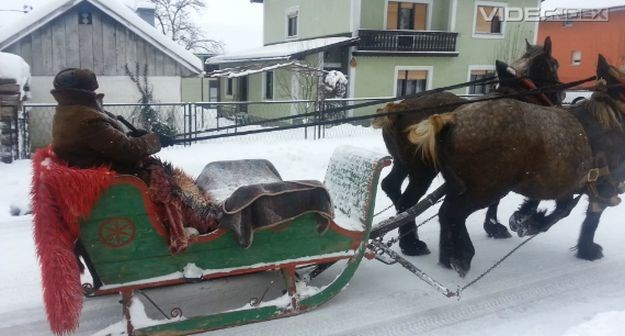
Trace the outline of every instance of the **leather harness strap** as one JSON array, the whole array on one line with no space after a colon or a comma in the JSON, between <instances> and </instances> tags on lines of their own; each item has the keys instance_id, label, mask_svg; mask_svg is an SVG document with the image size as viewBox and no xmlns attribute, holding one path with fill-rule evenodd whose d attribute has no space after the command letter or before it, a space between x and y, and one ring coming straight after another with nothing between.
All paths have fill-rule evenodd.
<instances>
[{"instance_id":1,"label":"leather harness strap","mask_svg":"<svg viewBox=\"0 0 625 336\"><path fill-rule=\"evenodd\" d=\"M527 78L518 77L521 83L526 89L531 90L529 91L538 89L534 82ZM546 106L554 106L554 105L548 97L542 92L536 94L536 95L542 104Z\"/></svg>"}]
</instances>

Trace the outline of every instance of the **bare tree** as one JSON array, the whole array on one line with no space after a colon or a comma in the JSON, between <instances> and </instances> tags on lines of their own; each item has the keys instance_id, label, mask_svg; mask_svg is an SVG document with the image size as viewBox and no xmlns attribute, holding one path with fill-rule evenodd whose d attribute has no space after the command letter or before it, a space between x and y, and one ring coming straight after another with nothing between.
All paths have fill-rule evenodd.
<instances>
[{"instance_id":1,"label":"bare tree","mask_svg":"<svg viewBox=\"0 0 625 336\"><path fill-rule=\"evenodd\" d=\"M223 42L208 38L202 28L191 20L191 11L199 12L206 7L204 0L150 0L155 6L155 18L162 33L168 36L174 41L185 47L185 49L196 52L213 53L219 53L223 51Z\"/></svg>"},{"instance_id":2,"label":"bare tree","mask_svg":"<svg viewBox=\"0 0 625 336\"><path fill-rule=\"evenodd\" d=\"M159 111L155 110L153 106L154 101L153 88L148 79L148 64L141 65L135 62L134 73L127 64L123 65L126 74L135 85L141 96L137 103L142 104L137 106L133 112L131 117L134 122L138 122L142 128L163 134L174 136L177 132L173 112L168 113L166 120L162 120Z\"/></svg>"}]
</instances>

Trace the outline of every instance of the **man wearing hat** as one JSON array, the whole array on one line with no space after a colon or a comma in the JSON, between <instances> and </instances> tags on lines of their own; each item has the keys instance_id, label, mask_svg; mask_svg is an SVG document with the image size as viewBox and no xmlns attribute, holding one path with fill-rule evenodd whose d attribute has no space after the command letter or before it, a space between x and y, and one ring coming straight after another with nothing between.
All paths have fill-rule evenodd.
<instances>
[{"instance_id":1,"label":"man wearing hat","mask_svg":"<svg viewBox=\"0 0 625 336\"><path fill-rule=\"evenodd\" d=\"M127 135L122 126L113 115L103 110L101 104L102 94L94 93L98 86L95 74L87 69L70 68L61 71L54 78L54 89L50 92L58 103L53 120L52 141L52 148L58 157L66 162L71 166L82 168L95 167L105 165L120 173L135 173L141 161L145 158L159 151L163 147L171 146L174 142L170 137L160 134L142 131Z\"/></svg>"}]
</instances>

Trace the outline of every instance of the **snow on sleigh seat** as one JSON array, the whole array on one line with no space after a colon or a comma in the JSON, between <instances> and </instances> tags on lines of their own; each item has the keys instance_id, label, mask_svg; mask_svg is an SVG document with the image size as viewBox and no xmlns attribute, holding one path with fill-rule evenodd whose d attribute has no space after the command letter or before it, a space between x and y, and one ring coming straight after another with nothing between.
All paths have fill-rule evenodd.
<instances>
[{"instance_id":1,"label":"snow on sleigh seat","mask_svg":"<svg viewBox=\"0 0 625 336\"><path fill-rule=\"evenodd\" d=\"M165 230L156 215L146 187L141 180L128 176L116 176L112 186L105 190L88 217L81 222L79 239L85 249L92 268L104 285L93 291L92 296L121 292L129 335L180 335L293 315L309 310L331 299L348 284L362 258L371 224L378 178L382 167L390 164L389 158L376 153L351 147L340 147L333 154L326 172L325 185L332 201L335 218L320 231L320 216L318 211L312 211L267 228L253 230L253 242L246 248L242 248L239 235L232 230L222 228L208 234L196 237L185 251L175 255L170 254ZM281 270L285 280L286 299L287 305L272 305L268 303L256 306L242 304L243 308L207 316L186 316L178 319L161 321L150 326L133 325L130 306L139 300L133 295L135 290L264 271ZM304 279L298 279L295 272L298 267L331 263L340 260L347 260L346 266L331 283L321 288L308 287ZM260 174L253 182L272 183L280 178L270 162L251 162L253 166L271 174ZM227 195L236 185L212 183L202 174L198 181L200 185L211 185L214 196ZM206 166L214 172L229 165L224 162ZM253 221L255 212L251 211L247 216ZM238 161L238 166L244 165L251 161ZM242 177L242 183L252 182ZM240 174L229 181L241 178Z\"/></svg>"}]
</instances>

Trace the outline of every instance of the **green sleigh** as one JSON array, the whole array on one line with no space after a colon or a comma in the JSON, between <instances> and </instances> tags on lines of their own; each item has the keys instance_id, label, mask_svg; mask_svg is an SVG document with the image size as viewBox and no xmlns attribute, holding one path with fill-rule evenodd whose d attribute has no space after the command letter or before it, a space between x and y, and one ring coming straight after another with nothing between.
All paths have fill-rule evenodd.
<instances>
[{"instance_id":1,"label":"green sleigh","mask_svg":"<svg viewBox=\"0 0 625 336\"><path fill-rule=\"evenodd\" d=\"M316 228L314 214L305 214L288 223L255 232L253 244L247 250L240 247L233 232L221 229L196 238L186 251L174 256L169 251L165 230L155 213L154 204L150 201L145 184L139 179L128 176L116 177L112 186L105 190L88 217L81 222L80 241L86 252L86 257L91 272L97 274L104 286L88 291L90 295L121 294L128 335L182 335L294 315L313 309L331 299L347 286L364 255L372 221L377 186L381 169L390 163L389 158L376 153L351 147L340 147L333 153L327 169L324 183L331 197L336 217L328 230L321 235ZM131 307L137 300L136 292L143 289L195 282L266 271L279 269L283 275L286 300L287 304L255 303L244 305L239 309L203 316L187 316L168 319L149 325L135 321ZM307 277L301 277L297 270L311 266L320 269L338 261L344 261L345 267L330 283L320 288L307 285ZM189 277L189 269L194 270L193 275Z\"/></svg>"}]
</instances>

